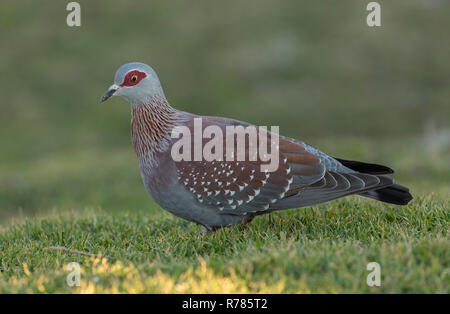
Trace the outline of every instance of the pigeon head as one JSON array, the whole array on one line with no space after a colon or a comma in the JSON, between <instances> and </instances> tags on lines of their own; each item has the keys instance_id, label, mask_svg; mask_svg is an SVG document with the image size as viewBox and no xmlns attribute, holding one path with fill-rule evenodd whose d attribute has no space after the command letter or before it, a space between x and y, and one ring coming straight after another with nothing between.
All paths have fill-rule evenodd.
<instances>
[{"instance_id":1,"label":"pigeon head","mask_svg":"<svg viewBox=\"0 0 450 314\"><path fill-rule=\"evenodd\" d=\"M115 75L114 84L110 86L101 99L102 102L113 96L121 96L127 99L133 105L145 104L149 103L154 96L159 96L164 97L164 95L160 82L156 73L151 67L145 64L137 62L133 62L122 65L117 71Z\"/></svg>"}]
</instances>

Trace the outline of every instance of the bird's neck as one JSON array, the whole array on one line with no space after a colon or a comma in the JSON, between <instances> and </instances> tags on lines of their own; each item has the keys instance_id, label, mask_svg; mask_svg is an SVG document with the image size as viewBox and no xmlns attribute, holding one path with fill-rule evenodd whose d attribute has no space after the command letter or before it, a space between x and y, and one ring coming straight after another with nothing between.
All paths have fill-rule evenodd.
<instances>
[{"instance_id":1,"label":"bird's neck","mask_svg":"<svg viewBox=\"0 0 450 314\"><path fill-rule=\"evenodd\" d=\"M170 134L175 123L176 110L169 105L165 97L154 96L148 104L132 105L131 135L134 148L141 167L144 165L152 167L157 166L157 153L165 151L168 147L170 138Z\"/></svg>"}]
</instances>

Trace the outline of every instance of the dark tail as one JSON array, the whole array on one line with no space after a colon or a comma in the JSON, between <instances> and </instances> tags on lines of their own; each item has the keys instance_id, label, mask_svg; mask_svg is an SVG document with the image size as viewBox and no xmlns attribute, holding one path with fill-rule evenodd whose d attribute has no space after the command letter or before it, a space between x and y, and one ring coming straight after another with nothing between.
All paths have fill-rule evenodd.
<instances>
[{"instance_id":1,"label":"dark tail","mask_svg":"<svg viewBox=\"0 0 450 314\"><path fill-rule=\"evenodd\" d=\"M403 186L397 184L393 184L393 185L383 188L377 190L367 191L358 195L371 198L380 201L393 204L401 205L405 205L409 203L413 198L411 194L409 193L409 189ZM391 168L381 165L346 160L335 158L337 160L345 166L355 171L368 174L378 175L387 174L391 174L395 172Z\"/></svg>"},{"instance_id":2,"label":"dark tail","mask_svg":"<svg viewBox=\"0 0 450 314\"><path fill-rule=\"evenodd\" d=\"M365 192L360 194L360 195L384 202L399 205L407 205L413 198L411 194L409 193L409 189L403 186L396 184L392 184L394 185L377 190Z\"/></svg>"}]
</instances>

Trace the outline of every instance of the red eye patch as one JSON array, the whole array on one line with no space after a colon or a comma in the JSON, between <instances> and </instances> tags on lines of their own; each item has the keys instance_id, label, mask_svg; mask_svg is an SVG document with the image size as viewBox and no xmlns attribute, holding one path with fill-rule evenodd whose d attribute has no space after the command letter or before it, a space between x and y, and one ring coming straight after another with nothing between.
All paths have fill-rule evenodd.
<instances>
[{"instance_id":1,"label":"red eye patch","mask_svg":"<svg viewBox=\"0 0 450 314\"><path fill-rule=\"evenodd\" d=\"M137 70L133 70L133 71L128 72L125 77L123 83L119 86L133 86L137 84L143 79L147 76L144 72L141 72Z\"/></svg>"}]
</instances>

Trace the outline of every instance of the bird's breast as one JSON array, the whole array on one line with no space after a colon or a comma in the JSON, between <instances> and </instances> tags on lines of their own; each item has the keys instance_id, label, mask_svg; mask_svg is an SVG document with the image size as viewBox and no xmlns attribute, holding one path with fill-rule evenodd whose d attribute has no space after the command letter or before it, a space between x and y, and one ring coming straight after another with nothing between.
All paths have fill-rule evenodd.
<instances>
[{"instance_id":1,"label":"bird's breast","mask_svg":"<svg viewBox=\"0 0 450 314\"><path fill-rule=\"evenodd\" d=\"M173 114L170 109L162 109L160 105L150 104L148 105L141 105L134 107L132 111L131 132L131 137L133 146L140 165L143 167L156 167L157 161L158 153L166 151L169 144L170 131L173 127L172 118Z\"/></svg>"}]
</instances>

